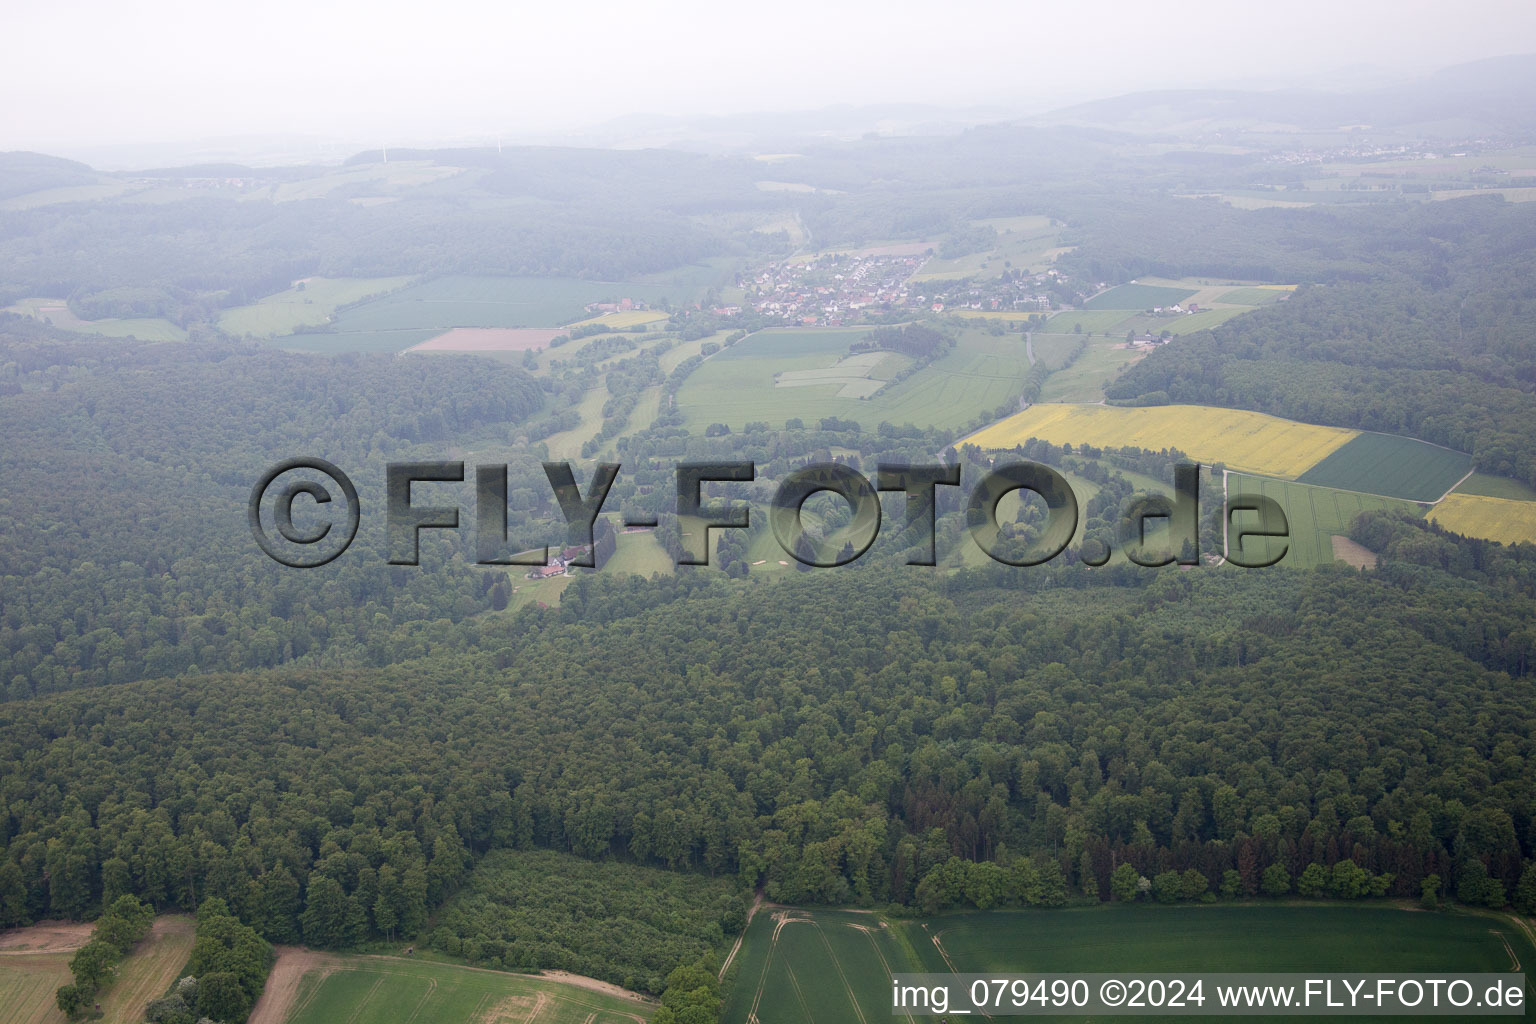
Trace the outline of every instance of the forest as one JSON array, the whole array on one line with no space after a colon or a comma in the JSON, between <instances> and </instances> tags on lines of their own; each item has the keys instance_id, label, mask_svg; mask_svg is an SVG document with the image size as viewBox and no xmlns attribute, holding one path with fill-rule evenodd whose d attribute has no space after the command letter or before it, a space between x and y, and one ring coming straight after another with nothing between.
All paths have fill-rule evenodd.
<instances>
[{"instance_id":1,"label":"forest","mask_svg":"<svg viewBox=\"0 0 1536 1024\"><path fill-rule=\"evenodd\" d=\"M712 955L742 931L755 900L876 910L889 915L1112 902L1380 898L1536 912L1536 548L1460 537L1410 513L1363 512L1346 529L1375 566L1245 570L1220 562L1222 511L1207 506L1187 566L1093 565L1089 549L1124 546L1129 503L1173 482L1183 453L1042 443L982 452L966 436L1040 398L1051 374L1076 367L1114 404L1214 404L1419 438L1471 453L1479 470L1536 485L1536 211L1492 198L1247 210L1184 194L1299 176L1251 154L1170 152L1102 130L995 124L940 137L811 139L773 172L744 155L522 147L390 152L432 173L426 185L375 196L355 184L283 202L196 193L195 181L228 178L271 192L311 180L313 169L216 166L135 172L112 199L0 208L0 300L63 296L76 316L163 316L188 329L185 343L93 338L0 313L0 929L53 918L98 921L60 1008L81 1014L156 911L198 914L191 975L148 1007L159 1024L244 1019L279 944L354 951L417 943L426 955L498 970L570 970L661 997L656 1022L709 1020L721 1003ZM1021 329L889 309L871 315L850 351L890 351L897 382L966 350L969 330L1027 347L998 404L961 427L885 421L851 398L830 414L690 428L676 397L688 376L771 321L719 293L744 290L741 269L815 250L908 240L988 260L1012 229L989 218L1047 224L1054 279L999 256L992 277L1075 313L1099 290L1147 276L1231 278L1298 286L1285 298L1159 347L1123 372L1107 331L1058 337L1037 361ZM604 281L698 271L706 259L727 269L653 323L581 320L542 349L485 355L302 355L217 329L217 312L286 290L304 276L562 275ZM565 450L584 493L598 462L623 464L604 507L618 521L657 520L647 543L678 563L688 545L675 510L679 462L752 461L754 479L707 489L709 501L754 510L749 528L723 531L709 565L646 565L647 577L579 568L531 598L523 569L479 563L470 484L431 483L460 504L463 529L424 532L419 566L391 565L383 515L387 464L431 460L506 466L506 553L569 539L544 463ZM882 467L954 465L966 486L937 488L932 537L893 491L877 542L853 564L820 571L766 553L767 507L790 472L829 462L872 476ZM245 513L250 487L273 462L302 454L330 459L356 480L365 524L349 557L304 573L278 566L253 545ZM1023 569L975 555L969 489L989 469L1026 459L1057 468L1085 487L1081 537L1050 563ZM0 154L0 199L103 181L84 164ZM999 551L1022 550L1041 537L1040 505L1025 501L1001 523ZM979 277L936 283L932 294L982 314ZM598 564L636 551L606 518L594 535ZM814 502L812 542L836 536L849 511ZM988 377L987 354L955 376ZM336 174L383 163L363 152Z\"/></svg>"},{"instance_id":2,"label":"forest","mask_svg":"<svg viewBox=\"0 0 1536 1024\"><path fill-rule=\"evenodd\" d=\"M1304 281L1325 282L1302 288L1288 301L1184 338L1178 346L1163 346L1105 389L1109 399L1136 404L1193 403L1245 407L1297 420L1408 435L1471 453L1479 470L1536 483L1536 346L1536 214L1490 199L1401 211L1361 213L1351 222L1312 234L1308 245L1329 246L1336 236L1352 245L1379 245L1380 259L1359 258L1359 279L1326 283L1325 263L1251 269L1301 274Z\"/></svg>"}]
</instances>

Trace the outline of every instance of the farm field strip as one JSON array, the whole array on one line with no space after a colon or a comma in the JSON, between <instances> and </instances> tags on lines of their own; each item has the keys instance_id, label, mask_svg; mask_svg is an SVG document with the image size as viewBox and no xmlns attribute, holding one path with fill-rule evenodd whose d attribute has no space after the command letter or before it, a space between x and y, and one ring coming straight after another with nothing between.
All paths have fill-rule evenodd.
<instances>
[{"instance_id":1,"label":"farm field strip","mask_svg":"<svg viewBox=\"0 0 1536 1024\"><path fill-rule=\"evenodd\" d=\"M1143 310L1180 303L1197 294L1197 289L1192 289L1142 284L1137 283L1115 286L1089 299L1085 304L1087 310Z\"/></svg>"},{"instance_id":2,"label":"farm field strip","mask_svg":"<svg viewBox=\"0 0 1536 1024\"><path fill-rule=\"evenodd\" d=\"M219 327L229 333L239 335L276 336L290 333L301 326L316 326L326 323L339 306L361 301L404 286L412 279L402 276L382 278L307 278L286 290L261 298L257 302L224 310L218 318Z\"/></svg>"},{"instance_id":3,"label":"farm field strip","mask_svg":"<svg viewBox=\"0 0 1536 1024\"><path fill-rule=\"evenodd\" d=\"M890 1017L890 977L903 972L1022 973L1229 971L1508 971L1512 955L1525 964L1536 954L1526 933L1506 918L1473 914L1413 913L1393 905L1347 906L1237 903L1206 906L1110 905L1084 909L988 911L886 921L874 914L764 907L746 932L722 1019L727 1024L813 1024L881 1021Z\"/></svg>"},{"instance_id":4,"label":"farm field strip","mask_svg":"<svg viewBox=\"0 0 1536 1024\"><path fill-rule=\"evenodd\" d=\"M1467 454L1399 435L1363 433L1331 453L1297 478L1303 483L1425 502L1436 501L1460 483L1472 470L1471 458Z\"/></svg>"},{"instance_id":5,"label":"farm field strip","mask_svg":"<svg viewBox=\"0 0 1536 1024\"><path fill-rule=\"evenodd\" d=\"M0 948L0 1019L7 1024L65 1024L66 1019L56 1006L56 990L74 979L68 966L76 950L90 939L91 925L45 923L5 933ZM193 947L195 923L189 915L167 915L156 919L150 932L118 966L116 976L100 994L103 1024L141 1024L146 1004L164 993L186 965Z\"/></svg>"},{"instance_id":6,"label":"farm field strip","mask_svg":"<svg viewBox=\"0 0 1536 1024\"><path fill-rule=\"evenodd\" d=\"M1419 507L1406 501L1282 480L1232 473L1227 476L1227 493L1229 497L1247 494L1273 498L1285 512L1290 536L1285 540L1251 537L1244 541L1245 553L1267 557L1285 545L1287 552L1277 564L1293 568L1307 568L1337 560L1334 537L1347 537L1354 516L1367 510L1397 510L1419 515ZM1235 527L1248 526L1255 518L1249 514L1237 520Z\"/></svg>"},{"instance_id":7,"label":"farm field strip","mask_svg":"<svg viewBox=\"0 0 1536 1024\"><path fill-rule=\"evenodd\" d=\"M1355 436L1355 431L1299 423L1249 411L1197 406L1124 407L1091 405L1038 404L967 437L966 442L993 449L1010 449L1032 436L1058 444L1088 444L1096 447L1133 446L1154 450L1174 448L1205 464L1221 462L1234 469L1289 478L1299 475Z\"/></svg>"},{"instance_id":8,"label":"farm field strip","mask_svg":"<svg viewBox=\"0 0 1536 1024\"><path fill-rule=\"evenodd\" d=\"M655 1006L637 997L620 996L585 979L564 980L437 962L394 957L330 955L310 968L298 981L296 997L285 1016L259 1012L252 1017L253 1024L428 1024L522 1024L536 1020L540 1024L644 1024Z\"/></svg>"},{"instance_id":9,"label":"farm field strip","mask_svg":"<svg viewBox=\"0 0 1536 1024\"><path fill-rule=\"evenodd\" d=\"M455 328L412 346L404 351L411 352L442 351L463 352L520 352L538 348L547 348L552 340L565 334L563 330L546 328Z\"/></svg>"},{"instance_id":10,"label":"farm field strip","mask_svg":"<svg viewBox=\"0 0 1536 1024\"><path fill-rule=\"evenodd\" d=\"M683 383L676 402L692 428L722 422L735 429L757 419L777 425L795 416L809 422L830 416L855 420L868 429L883 421L899 424L959 426L1010 401L1017 395L1028 366L1023 335L1015 333L996 336L984 331L962 331L956 348L912 376L863 399L840 393L845 382L809 383L817 371L824 374L846 356L848 347L868 330L818 330L772 329L761 331L704 361ZM897 362L883 359L873 372L878 375L896 372ZM803 386L785 388L777 385L785 374L794 373Z\"/></svg>"},{"instance_id":11,"label":"farm field strip","mask_svg":"<svg viewBox=\"0 0 1536 1024\"><path fill-rule=\"evenodd\" d=\"M66 300L43 297L24 298L2 309L3 311L21 314L50 324L63 330L119 338L134 337L141 341L185 341L186 330L168 320L161 318L109 318L97 320L84 320L77 317L69 308Z\"/></svg>"},{"instance_id":12,"label":"farm field strip","mask_svg":"<svg viewBox=\"0 0 1536 1024\"><path fill-rule=\"evenodd\" d=\"M1472 494L1452 493L1429 512L1429 520L1452 532L1511 544L1521 542L1536 543L1536 502Z\"/></svg>"}]
</instances>

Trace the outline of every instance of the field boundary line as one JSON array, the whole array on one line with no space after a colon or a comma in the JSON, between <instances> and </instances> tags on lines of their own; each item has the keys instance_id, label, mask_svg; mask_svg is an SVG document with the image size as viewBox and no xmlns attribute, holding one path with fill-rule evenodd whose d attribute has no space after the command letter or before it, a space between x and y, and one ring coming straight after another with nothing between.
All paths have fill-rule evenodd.
<instances>
[{"instance_id":1,"label":"field boundary line","mask_svg":"<svg viewBox=\"0 0 1536 1024\"><path fill-rule=\"evenodd\" d=\"M1431 507L1436 506L1445 500L1473 475L1477 472L1475 467L1470 470L1459 480L1440 496L1433 501L1428 503Z\"/></svg>"},{"instance_id":2,"label":"field boundary line","mask_svg":"<svg viewBox=\"0 0 1536 1024\"><path fill-rule=\"evenodd\" d=\"M854 1011L861 1024L868 1024L867 1019L848 980L840 962L832 948L820 923L816 922L816 933L827 953L829 959L837 972Z\"/></svg>"},{"instance_id":3,"label":"field boundary line","mask_svg":"<svg viewBox=\"0 0 1536 1024\"><path fill-rule=\"evenodd\" d=\"M384 972L379 972L379 976L373 985L358 1002L353 1011L347 1019L347 1024L357 1020L373 996L382 985L385 979Z\"/></svg>"},{"instance_id":4,"label":"field boundary line","mask_svg":"<svg viewBox=\"0 0 1536 1024\"><path fill-rule=\"evenodd\" d=\"M748 910L746 922L743 927L720 969L717 975L717 979L723 980L726 971L737 954L743 942L746 932L749 927L754 916L763 903L762 894L758 892L752 905Z\"/></svg>"}]
</instances>

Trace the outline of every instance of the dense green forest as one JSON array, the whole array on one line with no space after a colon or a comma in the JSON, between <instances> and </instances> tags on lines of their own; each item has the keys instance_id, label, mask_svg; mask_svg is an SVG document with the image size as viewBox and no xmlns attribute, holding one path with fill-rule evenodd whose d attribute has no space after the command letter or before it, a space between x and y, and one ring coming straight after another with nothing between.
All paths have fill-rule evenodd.
<instances>
[{"instance_id":1,"label":"dense green forest","mask_svg":"<svg viewBox=\"0 0 1536 1024\"><path fill-rule=\"evenodd\" d=\"M1141 404L1178 403L1233 405L1303 421L1406 434L1472 453L1478 469L1536 483L1536 268L1536 213L1490 199L1398 210L1362 211L1350 216L1253 217L1248 224L1285 225L1273 265L1246 268L1262 278L1328 281L1331 262L1312 253L1348 246L1352 267L1333 283L1304 288L1287 301L1160 348L1108 387L1109 398ZM1209 239L1178 248L1181 256L1139 264L1162 272L1241 272L1244 268L1223 253L1244 222L1217 217Z\"/></svg>"},{"instance_id":2,"label":"dense green forest","mask_svg":"<svg viewBox=\"0 0 1536 1024\"><path fill-rule=\"evenodd\" d=\"M656 1021L706 1019L720 1004L711 957L741 931L753 899L918 912L1100 901L1382 896L1536 910L1536 549L1458 537L1407 513L1362 513L1348 535L1380 559L1373 570L1216 567L1222 513L1208 501L1198 526L1204 561L1181 568L1086 564L1089 547L1123 548L1129 502L1173 481L1182 453L1027 443L988 454L962 438L1036 399L1057 367L1111 358L1105 341L1061 339L965 427L883 421L852 402L825 417L689 428L676 396L690 373L772 321L703 286L663 324L588 325L515 356L302 355L223 335L216 314L314 276L557 275L619 281L719 257L782 262L790 253L912 238L961 259L1003 244L1011 217L1048 225L1055 277L1005 263L1003 277L944 280L931 293L981 308L984 283L1080 308L1103 286L1151 275L1297 283L1291 297L1160 347L1103 387L1111 403L1207 403L1420 438L1471 453L1479 469L1536 484L1536 210L1491 199L1248 211L1176 194L1300 177L1253 154L1173 151L1100 130L999 124L940 138L814 139L771 171L747 156L533 147L390 153L391 160L433 170L426 184L375 196L359 182L288 202L256 195L312 180L315 169L208 166L110 176L29 154L0 155L0 199L106 181L129 190L112 198L0 209L0 299L64 296L77 316L164 316L189 329L185 344L90 338L0 313L0 928L56 917L102 922L60 1004L80 1012L156 910L198 912L192 974L149 1007L160 1024L244 1019L280 942L341 950L402 941L485 968L562 968L664 996ZM555 607L511 598L526 569L477 564L474 466L507 465L505 554L569 538L545 466L552 447L569 452L584 494L599 461L623 464L604 507L615 519L659 521L653 540L676 563L687 546L676 512L679 462L753 462L753 480L705 488L707 500L752 510L750 528L722 531L710 564L646 578L575 569ZM881 467L953 464L964 486L937 488L932 537L890 492L878 541L847 568L761 570L776 488L795 469L834 461L872 478ZM347 557L305 573L275 565L253 543L245 513L250 487L273 462L302 454L330 459L357 482L365 524ZM1027 458L1087 481L1082 538L1049 564L1023 569L975 557L969 490L990 469ZM459 503L461 528L423 533L420 566L391 565L383 515L387 463L462 459L467 480L427 485ZM848 349L910 356L898 382L965 349L977 325L925 316L903 308L872 311ZM1021 551L1042 536L1041 503L1023 501L1001 523L998 551ZM839 537L850 510L817 498L809 541ZM598 562L624 551L606 519L596 532ZM248 194L202 191L207 180L243 181ZM336 174L383 163L365 152Z\"/></svg>"},{"instance_id":3,"label":"dense green forest","mask_svg":"<svg viewBox=\"0 0 1536 1024\"><path fill-rule=\"evenodd\" d=\"M0 535L0 676L8 699L141 677L275 664L308 654L358 657L395 624L421 620L458 620L487 608L491 579L450 564L440 572L408 574L386 565L382 516L358 540L376 554L348 561L322 585L271 562L254 546L240 510L260 473L279 459L322 452L356 476L364 507L383 508L383 464L424 452L428 458L486 428L505 433L544 407L540 384L520 370L475 359L319 358L235 345L164 346L61 340L28 325L33 336L0 333L0 470L7 479L0 506L8 526ZM512 493L520 500L552 506L552 495L534 458L527 453L513 466Z\"/></svg>"},{"instance_id":4,"label":"dense green forest","mask_svg":"<svg viewBox=\"0 0 1536 1024\"><path fill-rule=\"evenodd\" d=\"M5 923L91 913L107 893L131 892L159 905L188 907L216 895L271 941L340 945L370 934L409 932L463 883L476 856L495 847L538 848L733 877L782 901L880 904L930 901L951 858L1011 865L1020 857L1068 890L1108 897L1115 864L1130 863L1146 876L1196 869L1216 888L1229 870L1254 894L1275 864L1291 879L1347 861L1414 897L1431 874L1489 903L1515 889L1536 841L1531 767L1532 566L1499 550L1478 569L1471 553L1449 573L1399 537L1400 554L1375 574L1134 570L1096 578L1079 566L981 570L936 578L916 569L811 572L771 586L699 573L654 582L596 577L576 581L561 608L481 621L456 633L459 651L372 670L211 673L12 703L0 709L6 859L0 877Z\"/></svg>"}]
</instances>

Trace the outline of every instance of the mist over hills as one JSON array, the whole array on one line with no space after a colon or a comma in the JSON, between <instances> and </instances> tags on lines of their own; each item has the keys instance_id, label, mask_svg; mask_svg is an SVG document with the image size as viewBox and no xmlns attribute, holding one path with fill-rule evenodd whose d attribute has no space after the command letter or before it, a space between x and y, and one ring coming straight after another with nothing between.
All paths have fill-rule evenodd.
<instances>
[{"instance_id":1,"label":"mist over hills","mask_svg":"<svg viewBox=\"0 0 1536 1024\"><path fill-rule=\"evenodd\" d=\"M1382 129L1419 129L1431 134L1455 134L1472 130L1519 132L1536 128L1536 106L1529 101L1536 89L1536 54L1492 58L1449 67L1408 82L1359 91L1288 89L1270 91L1217 89L1150 90L1074 105L1022 122L1034 124L1083 124L1138 131L1251 127L1259 123L1279 129L1335 129L1351 125Z\"/></svg>"}]
</instances>

